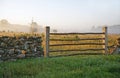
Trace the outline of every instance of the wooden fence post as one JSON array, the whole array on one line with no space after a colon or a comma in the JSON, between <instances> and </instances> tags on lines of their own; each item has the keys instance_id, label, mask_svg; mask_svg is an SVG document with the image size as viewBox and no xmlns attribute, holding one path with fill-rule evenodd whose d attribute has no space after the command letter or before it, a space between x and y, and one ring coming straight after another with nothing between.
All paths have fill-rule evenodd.
<instances>
[{"instance_id":1,"label":"wooden fence post","mask_svg":"<svg viewBox=\"0 0 120 78\"><path fill-rule=\"evenodd\" d=\"M108 54L108 34L107 27L103 27L103 30L102 30L104 34L105 32L104 37L105 39L102 41L106 44L104 46L103 44L103 48L105 48L105 52L104 50L105 54Z\"/></svg>"},{"instance_id":2,"label":"wooden fence post","mask_svg":"<svg viewBox=\"0 0 120 78\"><path fill-rule=\"evenodd\" d=\"M48 25L45 29L45 48L44 53L44 57L48 57L49 55L49 40L50 28Z\"/></svg>"}]
</instances>

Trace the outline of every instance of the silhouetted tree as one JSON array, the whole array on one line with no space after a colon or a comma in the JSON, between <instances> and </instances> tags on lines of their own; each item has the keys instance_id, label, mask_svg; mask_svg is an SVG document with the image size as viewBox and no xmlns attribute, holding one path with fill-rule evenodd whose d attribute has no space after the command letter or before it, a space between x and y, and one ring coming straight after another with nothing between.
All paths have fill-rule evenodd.
<instances>
[{"instance_id":1,"label":"silhouetted tree","mask_svg":"<svg viewBox=\"0 0 120 78\"><path fill-rule=\"evenodd\" d=\"M57 29L54 29L53 32L56 33L57 33Z\"/></svg>"},{"instance_id":2,"label":"silhouetted tree","mask_svg":"<svg viewBox=\"0 0 120 78\"><path fill-rule=\"evenodd\" d=\"M6 19L2 19L0 22L1 25L8 25L9 23Z\"/></svg>"}]
</instances>

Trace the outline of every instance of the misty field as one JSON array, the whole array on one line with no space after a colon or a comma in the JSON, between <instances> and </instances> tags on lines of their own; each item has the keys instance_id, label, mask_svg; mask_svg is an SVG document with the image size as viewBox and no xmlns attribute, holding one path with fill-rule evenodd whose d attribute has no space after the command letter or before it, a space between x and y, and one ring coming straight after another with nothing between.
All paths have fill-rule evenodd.
<instances>
[{"instance_id":1,"label":"misty field","mask_svg":"<svg viewBox=\"0 0 120 78\"><path fill-rule=\"evenodd\" d=\"M107 56L103 55L98 55L94 56L92 55L90 56L85 55L81 56L74 56L64 57L42 58L32 58L30 59L18 60L14 62L10 62L8 61L0 64L0 78L120 78L120 56L118 55L111 55Z\"/></svg>"},{"instance_id":2,"label":"misty field","mask_svg":"<svg viewBox=\"0 0 120 78\"><path fill-rule=\"evenodd\" d=\"M78 55L76 56L58 57L45 58L41 57L36 58L22 59L16 61L10 62L12 61L7 61L0 63L0 78L119 78L120 76L120 55ZM108 35L108 46L117 45L117 41L116 41L119 36L120 38L120 35ZM1 33L0 37L1 36L27 36L33 35L33 34L17 33L18 34L10 33L12 34L5 33ZM68 46L66 47L62 47L54 48L54 47L50 49L60 49L60 48L64 49L68 49L75 48L75 46ZM35 36L41 36L44 42L44 35L42 34L34 34ZM99 48L99 46L85 46L88 48ZM57 54L63 54L64 55L69 53L71 52L64 53L66 52L60 53L60 52ZM79 38L77 37L79 36L69 36L72 37L75 39ZM63 37L63 39L67 39L70 37ZM58 55L54 53L55 54L50 54L54 56ZM54 44L54 42L52 42L50 43L53 44ZM98 40L97 42L102 42ZM55 43L61 43L59 42L55 42ZM80 46L80 47L85 48L85 47ZM90 39L90 36L86 36L89 37ZM93 42L95 41L90 41Z\"/></svg>"}]
</instances>

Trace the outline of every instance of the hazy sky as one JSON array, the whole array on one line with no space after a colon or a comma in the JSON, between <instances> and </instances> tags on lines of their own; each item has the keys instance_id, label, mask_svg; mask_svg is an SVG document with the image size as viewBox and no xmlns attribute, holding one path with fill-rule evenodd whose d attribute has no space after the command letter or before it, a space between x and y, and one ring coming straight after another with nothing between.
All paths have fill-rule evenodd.
<instances>
[{"instance_id":1,"label":"hazy sky","mask_svg":"<svg viewBox=\"0 0 120 78\"><path fill-rule=\"evenodd\" d=\"M120 0L0 0L0 20L3 19L7 19L10 23L25 24L29 24L33 16L34 20L35 21L39 24L44 26L48 25L52 27L53 28L67 29L67 28L71 30L71 31L76 30L82 30L86 28L90 28L93 26L110 25L116 25L120 24Z\"/></svg>"}]
</instances>

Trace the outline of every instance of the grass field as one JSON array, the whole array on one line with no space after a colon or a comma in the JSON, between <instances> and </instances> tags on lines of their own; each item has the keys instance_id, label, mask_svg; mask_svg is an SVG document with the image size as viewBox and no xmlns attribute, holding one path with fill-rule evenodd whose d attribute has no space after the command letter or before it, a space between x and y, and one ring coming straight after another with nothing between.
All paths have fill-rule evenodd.
<instances>
[{"instance_id":1,"label":"grass field","mask_svg":"<svg viewBox=\"0 0 120 78\"><path fill-rule=\"evenodd\" d=\"M75 56L61 57L43 58L38 58L24 59L18 60L14 62L10 62L8 61L0 63L0 78L120 78L120 55L107 55L109 56L101 55L82 55L80 56ZM120 35L108 35L108 46L115 45L117 45L117 41L116 41L119 36L120 38ZM67 47L58 47L57 49L59 48L66 49L75 48L75 46L69 46ZM99 46L85 46L88 48L99 48ZM25 34L23 33L22 35L25 36L30 36L29 34ZM21 35L21 34L17 33L19 34L14 35L17 36ZM42 37L45 35L37 35ZM11 35L12 36L14 36L13 32ZM59 53L61 54L65 54L64 51L63 53ZM6 32L5 36L8 35ZM56 49L56 48L53 47L53 49ZM2 35L4 34L0 35L0 36L4 36ZM83 46L82 48L84 48Z\"/></svg>"},{"instance_id":2,"label":"grass field","mask_svg":"<svg viewBox=\"0 0 120 78\"><path fill-rule=\"evenodd\" d=\"M75 56L61 57L43 58L35 58L20 60L14 61L16 62L11 62L7 61L3 63L0 63L0 78L120 78L120 56L118 55L111 55L107 56L103 55L92 55L88 56L86 55L83 55L79 56Z\"/></svg>"}]
</instances>

